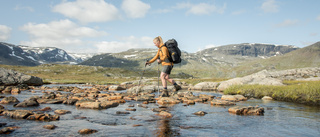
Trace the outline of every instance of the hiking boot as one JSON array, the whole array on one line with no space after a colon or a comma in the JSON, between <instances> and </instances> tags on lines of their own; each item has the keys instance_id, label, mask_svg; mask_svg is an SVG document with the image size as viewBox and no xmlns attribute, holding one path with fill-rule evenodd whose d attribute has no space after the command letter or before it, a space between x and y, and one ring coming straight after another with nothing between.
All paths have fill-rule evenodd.
<instances>
[{"instance_id":1,"label":"hiking boot","mask_svg":"<svg viewBox=\"0 0 320 137\"><path fill-rule=\"evenodd\" d=\"M161 97L169 97L168 91L165 89L163 90L162 91L162 92L160 96Z\"/></svg>"},{"instance_id":2,"label":"hiking boot","mask_svg":"<svg viewBox=\"0 0 320 137\"><path fill-rule=\"evenodd\" d=\"M178 85L174 85L175 91L178 91L182 89L181 86Z\"/></svg>"}]
</instances>

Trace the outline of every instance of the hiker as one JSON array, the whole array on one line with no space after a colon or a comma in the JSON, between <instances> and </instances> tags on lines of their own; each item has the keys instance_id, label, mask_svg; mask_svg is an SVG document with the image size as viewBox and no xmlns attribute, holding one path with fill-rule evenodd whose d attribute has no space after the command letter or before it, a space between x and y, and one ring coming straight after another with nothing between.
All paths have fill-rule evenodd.
<instances>
[{"instance_id":1,"label":"hiker","mask_svg":"<svg viewBox=\"0 0 320 137\"><path fill-rule=\"evenodd\" d=\"M159 48L155 57L149 61L146 62L146 65L148 65L152 63L157 60L157 62L162 64L162 68L160 76L163 88L164 88L162 92L161 97L169 97L169 95L167 89L167 82L165 81L169 81L169 82L174 85L175 91L177 91L181 89L181 88L173 79L169 78L170 73L173 68L173 62L170 62L168 58L169 54L169 52L166 46L165 47L162 39L159 35L158 37L154 38L153 42L155 45L155 46Z\"/></svg>"}]
</instances>

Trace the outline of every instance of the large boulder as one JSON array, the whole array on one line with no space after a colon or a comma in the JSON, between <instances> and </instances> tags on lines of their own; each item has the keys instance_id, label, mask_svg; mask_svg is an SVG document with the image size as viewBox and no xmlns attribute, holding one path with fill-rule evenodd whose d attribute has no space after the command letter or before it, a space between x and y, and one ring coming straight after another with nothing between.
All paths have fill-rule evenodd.
<instances>
[{"instance_id":1,"label":"large boulder","mask_svg":"<svg viewBox=\"0 0 320 137\"><path fill-rule=\"evenodd\" d=\"M280 86L284 85L281 79L273 78L268 71L264 70L257 73L250 75L244 77L231 79L226 81L220 82L220 84L217 89L220 91L222 91L230 87L230 86L237 85L252 84L265 85L273 85Z\"/></svg>"},{"instance_id":2,"label":"large boulder","mask_svg":"<svg viewBox=\"0 0 320 137\"><path fill-rule=\"evenodd\" d=\"M216 90L217 86L218 88L219 83L217 82L203 82L199 83L190 88L191 90L195 90L208 91L212 91Z\"/></svg>"},{"instance_id":3,"label":"large boulder","mask_svg":"<svg viewBox=\"0 0 320 137\"><path fill-rule=\"evenodd\" d=\"M0 85L13 85L26 84L30 86L38 86L43 84L43 82L41 78L33 76L27 75L20 73L17 72L12 70L8 70L3 68L0 68Z\"/></svg>"}]
</instances>

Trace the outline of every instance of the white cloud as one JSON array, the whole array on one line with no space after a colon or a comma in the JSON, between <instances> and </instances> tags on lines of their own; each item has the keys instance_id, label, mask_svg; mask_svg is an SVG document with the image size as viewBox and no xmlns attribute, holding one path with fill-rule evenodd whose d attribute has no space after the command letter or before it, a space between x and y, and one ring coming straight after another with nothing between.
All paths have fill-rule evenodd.
<instances>
[{"instance_id":1,"label":"white cloud","mask_svg":"<svg viewBox=\"0 0 320 137\"><path fill-rule=\"evenodd\" d=\"M5 40L9 39L10 35L12 29L9 27L4 25L0 25L0 39L1 41L5 41Z\"/></svg>"},{"instance_id":2,"label":"white cloud","mask_svg":"<svg viewBox=\"0 0 320 137\"><path fill-rule=\"evenodd\" d=\"M32 7L28 6L22 6L18 5L13 9L16 10L24 10L32 12L34 12L34 9Z\"/></svg>"},{"instance_id":3,"label":"white cloud","mask_svg":"<svg viewBox=\"0 0 320 137\"><path fill-rule=\"evenodd\" d=\"M138 38L138 37L131 36L129 37L124 37L119 40L121 41L110 41L112 42L105 41L99 42L94 45L98 50L99 52L108 53L115 53L125 51L129 49L136 48L156 48L153 43L153 38L149 37L142 37Z\"/></svg>"},{"instance_id":4,"label":"white cloud","mask_svg":"<svg viewBox=\"0 0 320 137\"><path fill-rule=\"evenodd\" d=\"M298 20L294 20L286 19L288 20L284 20L284 21L280 23L275 25L275 27L285 27L297 25L299 21Z\"/></svg>"},{"instance_id":5,"label":"white cloud","mask_svg":"<svg viewBox=\"0 0 320 137\"><path fill-rule=\"evenodd\" d=\"M25 41L21 42L21 44L30 46L39 47L43 47L43 46L47 47L51 46L52 47L58 47L67 50L77 50L78 45L79 46L85 46L89 42L81 40L87 38L92 38L106 35L108 33L101 31L97 31L91 28L85 27L80 27L76 24L69 20L61 20L59 21L54 21L47 24L37 24L29 23L21 27L22 30L25 31L30 34L31 38L31 41Z\"/></svg>"},{"instance_id":6,"label":"white cloud","mask_svg":"<svg viewBox=\"0 0 320 137\"><path fill-rule=\"evenodd\" d=\"M223 7L217 7L217 6L213 4L203 3L196 4L192 4L188 2L189 3L179 3L174 7L177 9L189 9L187 10L187 14L203 15L210 14L215 12L216 13L223 14L226 8L226 4L225 3Z\"/></svg>"},{"instance_id":7,"label":"white cloud","mask_svg":"<svg viewBox=\"0 0 320 137\"><path fill-rule=\"evenodd\" d=\"M275 0L267 0L262 4L261 9L266 13L274 13L279 11L278 7L279 9L279 7L276 2Z\"/></svg>"},{"instance_id":8,"label":"white cloud","mask_svg":"<svg viewBox=\"0 0 320 137\"><path fill-rule=\"evenodd\" d=\"M70 18L76 19L84 23L93 22L105 22L119 19L120 15L117 8L114 5L106 3L104 0L75 0L77 1L70 2L64 1L60 4L53 7L52 11L60 13Z\"/></svg>"},{"instance_id":9,"label":"white cloud","mask_svg":"<svg viewBox=\"0 0 320 137\"><path fill-rule=\"evenodd\" d=\"M149 4L144 3L139 0L124 0L121 7L122 7L122 10L124 10L128 17L133 18L141 18L145 16L148 11L151 7Z\"/></svg>"}]
</instances>

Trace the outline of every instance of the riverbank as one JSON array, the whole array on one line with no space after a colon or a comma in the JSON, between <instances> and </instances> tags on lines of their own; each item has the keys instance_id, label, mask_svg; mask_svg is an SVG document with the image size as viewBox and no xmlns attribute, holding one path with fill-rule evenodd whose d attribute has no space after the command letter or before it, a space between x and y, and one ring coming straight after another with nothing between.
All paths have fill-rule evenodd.
<instances>
[{"instance_id":1,"label":"riverbank","mask_svg":"<svg viewBox=\"0 0 320 137\"><path fill-rule=\"evenodd\" d=\"M281 101L283 101L299 103L311 105L315 105L320 106L320 81L284 81L285 86L259 85L238 85L232 86L222 92L225 94L239 94L243 95L247 97L262 98L265 96L269 96L276 100Z\"/></svg>"}]
</instances>

